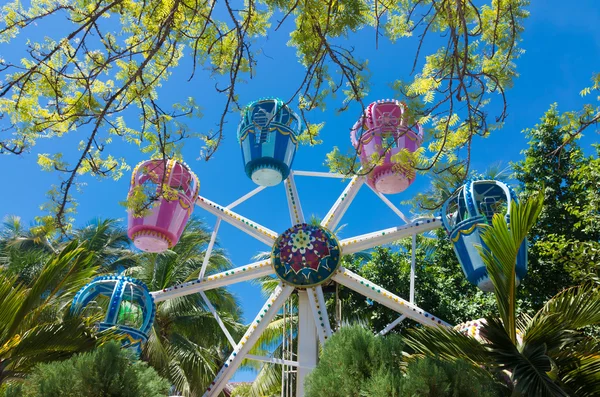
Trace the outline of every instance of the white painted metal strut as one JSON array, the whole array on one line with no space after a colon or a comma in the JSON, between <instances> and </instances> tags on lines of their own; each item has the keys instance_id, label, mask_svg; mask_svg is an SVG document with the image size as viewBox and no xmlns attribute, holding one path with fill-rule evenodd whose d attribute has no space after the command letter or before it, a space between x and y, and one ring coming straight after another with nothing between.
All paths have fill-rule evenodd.
<instances>
[{"instance_id":1,"label":"white painted metal strut","mask_svg":"<svg viewBox=\"0 0 600 397\"><path fill-rule=\"evenodd\" d=\"M307 291L298 290L298 338L297 346L299 367L297 371L296 384L296 397L304 397L304 388L305 378L317 364L318 356L318 350L316 326L312 315Z\"/></svg>"},{"instance_id":2,"label":"white painted metal strut","mask_svg":"<svg viewBox=\"0 0 600 397\"><path fill-rule=\"evenodd\" d=\"M305 220L295 182L294 177L295 172L292 171L284 183L290 216L293 225L306 222Z\"/></svg>"},{"instance_id":3,"label":"white painted metal strut","mask_svg":"<svg viewBox=\"0 0 600 397\"><path fill-rule=\"evenodd\" d=\"M349 176L338 173L323 172L303 171L294 171L294 174L298 176L309 176L316 177L335 178L342 179L349 178L347 177Z\"/></svg>"},{"instance_id":4,"label":"white painted metal strut","mask_svg":"<svg viewBox=\"0 0 600 397\"><path fill-rule=\"evenodd\" d=\"M335 229L352 201L355 197L359 190L366 180L364 176L354 176L350 181L321 223L321 225L331 230Z\"/></svg>"},{"instance_id":5,"label":"white painted metal strut","mask_svg":"<svg viewBox=\"0 0 600 397\"><path fill-rule=\"evenodd\" d=\"M227 222L239 229L252 236L258 240L270 246L272 246L278 235L273 231L262 226L232 211L226 207L223 207L201 196L200 195L196 201L197 205Z\"/></svg>"},{"instance_id":6,"label":"white painted metal strut","mask_svg":"<svg viewBox=\"0 0 600 397\"><path fill-rule=\"evenodd\" d=\"M323 286L319 285L314 288L318 305L317 308L317 314L321 315L317 318L322 322L318 323L324 328L324 338L327 339L332 336L332 332L329 319L324 297L322 287Z\"/></svg>"},{"instance_id":7,"label":"white painted metal strut","mask_svg":"<svg viewBox=\"0 0 600 397\"><path fill-rule=\"evenodd\" d=\"M298 363L297 361L281 359L273 357L268 357L255 355L251 354L248 354L244 357L247 359L263 362L284 365L286 365L294 367L298 367Z\"/></svg>"},{"instance_id":8,"label":"white painted metal strut","mask_svg":"<svg viewBox=\"0 0 600 397\"><path fill-rule=\"evenodd\" d=\"M211 256L214 245L216 241L217 234L221 223L221 217L217 217L217 220L214 227L209 243L205 252L202 267L198 277L198 279L203 279Z\"/></svg>"},{"instance_id":9,"label":"white painted metal strut","mask_svg":"<svg viewBox=\"0 0 600 397\"><path fill-rule=\"evenodd\" d=\"M421 309L415 305L395 295L381 287L367 280L347 269L342 268L332 277L335 281L359 293L364 296L380 303L395 311L403 314L422 324L429 326L443 326L450 327L451 325L444 321Z\"/></svg>"},{"instance_id":10,"label":"white painted metal strut","mask_svg":"<svg viewBox=\"0 0 600 397\"><path fill-rule=\"evenodd\" d=\"M200 291L199 293L207 305L208 308L215 318L218 324L227 338L230 343L232 347L235 347L236 343L220 317L212 304L204 292L205 291Z\"/></svg>"},{"instance_id":11,"label":"white painted metal strut","mask_svg":"<svg viewBox=\"0 0 600 397\"><path fill-rule=\"evenodd\" d=\"M404 215L404 213L400 210L386 197L383 194L376 190L374 188L367 184L371 191L373 191L384 203L406 223L411 223L410 219Z\"/></svg>"},{"instance_id":12,"label":"white painted metal strut","mask_svg":"<svg viewBox=\"0 0 600 397\"><path fill-rule=\"evenodd\" d=\"M274 273L270 260L266 260L235 268L205 277L201 280L194 280L161 290L155 291L151 293L156 303L166 300L199 292L222 287L260 277L270 275Z\"/></svg>"},{"instance_id":13,"label":"white painted metal strut","mask_svg":"<svg viewBox=\"0 0 600 397\"><path fill-rule=\"evenodd\" d=\"M318 309L318 305L314 288L308 288L306 291L308 301L313 318L317 331L317 335L319 339L319 342L323 345L325 341L325 335L324 326L318 325L322 323L319 320L319 314L320 310Z\"/></svg>"},{"instance_id":14,"label":"white painted metal strut","mask_svg":"<svg viewBox=\"0 0 600 397\"><path fill-rule=\"evenodd\" d=\"M382 336L386 334L394 328L407 317L403 314L396 319L390 323L382 330L377 334L381 336Z\"/></svg>"},{"instance_id":15,"label":"white painted metal strut","mask_svg":"<svg viewBox=\"0 0 600 397\"><path fill-rule=\"evenodd\" d=\"M259 186L247 194L243 196L237 200L226 206L227 209L231 209L237 206L253 196L266 188L265 186Z\"/></svg>"},{"instance_id":16,"label":"white painted metal strut","mask_svg":"<svg viewBox=\"0 0 600 397\"><path fill-rule=\"evenodd\" d=\"M416 234L412 234L411 255L411 261L410 284L410 297L409 299L411 303L414 303L415 297L415 283L416 261Z\"/></svg>"},{"instance_id":17,"label":"white painted metal strut","mask_svg":"<svg viewBox=\"0 0 600 397\"><path fill-rule=\"evenodd\" d=\"M343 255L351 254L378 246L391 243L400 239L416 233L421 233L441 227L442 223L440 218L431 218L426 220L422 220L405 225L394 227L346 239L341 241L342 251Z\"/></svg>"},{"instance_id":18,"label":"white painted metal strut","mask_svg":"<svg viewBox=\"0 0 600 397\"><path fill-rule=\"evenodd\" d=\"M410 283L409 302L414 304L415 298L415 282L416 260L416 234L412 234L411 255L411 262ZM407 317L403 314L395 320L387 325L383 330L379 332L379 335L385 335L394 328Z\"/></svg>"},{"instance_id":19,"label":"white painted metal strut","mask_svg":"<svg viewBox=\"0 0 600 397\"><path fill-rule=\"evenodd\" d=\"M198 280L203 280L214 246L222 218L221 216L218 216L208 245L204 257L200 273L199 272ZM200 291L199 293L205 302L209 310L213 315L232 347L235 347L235 341L231 335L214 307L204 292ZM230 209L240 204L261 191L266 188L264 186L260 186L232 203L225 208Z\"/></svg>"},{"instance_id":20,"label":"white painted metal strut","mask_svg":"<svg viewBox=\"0 0 600 397\"><path fill-rule=\"evenodd\" d=\"M214 380L203 396L207 397L218 396L240 365L247 354L257 341L264 330L269 324L290 294L294 291L294 287L287 285L284 286L281 282L279 284L263 306L249 327L245 334L227 359L224 365L216 376Z\"/></svg>"}]
</instances>

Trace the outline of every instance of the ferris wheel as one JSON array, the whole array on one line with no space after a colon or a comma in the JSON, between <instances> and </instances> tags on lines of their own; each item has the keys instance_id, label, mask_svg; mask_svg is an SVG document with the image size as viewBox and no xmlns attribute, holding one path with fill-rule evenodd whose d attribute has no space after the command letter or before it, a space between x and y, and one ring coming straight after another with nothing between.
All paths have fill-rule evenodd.
<instances>
[{"instance_id":1,"label":"ferris wheel","mask_svg":"<svg viewBox=\"0 0 600 397\"><path fill-rule=\"evenodd\" d=\"M264 330L282 307L285 301L294 291L298 291L298 344L297 361L285 361L268 358L258 358L259 360L298 367L296 396L303 396L303 381L306 375L317 363L318 343L324 343L332 333L322 288L325 284L334 282L351 289L398 312L402 315L426 325L449 326L449 324L406 300L365 279L340 265L341 256L351 254L441 227L440 218L425 219L339 241L333 232L355 196L365 181L365 177L353 177L319 226L306 224L294 180L296 176L339 177L335 174L292 171L285 181L285 186L292 227L279 234L234 212L232 208L262 190L258 188L228 206L221 206L199 195L197 205L218 217L217 226L221 219L271 247L272 259L257 262L212 275L205 275L202 268L200 279L151 293L155 302L200 292L229 340L233 342L234 349L205 396L217 396L233 375L245 358L254 358L247 355ZM241 340L234 341L203 292L208 290L270 275L275 275L280 279L277 287L259 311ZM212 235L205 258L209 257L217 235L217 229ZM392 206L396 213L402 213Z\"/></svg>"},{"instance_id":2,"label":"ferris wheel","mask_svg":"<svg viewBox=\"0 0 600 397\"><path fill-rule=\"evenodd\" d=\"M319 344L323 345L333 332L325 304L323 288L336 283L352 290L399 313L399 317L379 333L385 334L407 317L426 326L450 327L448 323L414 304L416 236L444 226L448 232L467 278L482 289L489 284L485 268L473 247L479 240L479 227L488 220L494 211L506 211L515 193L498 181L469 181L443 208L441 216L409 219L383 194L400 193L414 181L414 173L402 168L393 156L403 150L414 152L422 144L423 132L418 123L413 129L406 125L404 104L394 100L383 100L371 104L352 129L351 140L364 165L377 154L381 160L367 175L351 177L345 188L319 224L307 224L295 181L296 177L325 178L347 178L342 174L291 170L301 130L300 118L279 99L263 99L252 103L244 110L238 133L246 175L260 186L228 205L218 204L199 194L199 180L186 164L172 160L149 160L137 166L132 175L130 195L144 189L155 198L156 204L144 215L129 214L129 235L139 249L151 252L161 252L176 244L190 215L196 206L217 217L198 279L150 293L135 280L121 276L101 277L88 285L75 298L73 307L81 309L97 294L110 296L109 312L100 328L115 326L128 337L127 344L139 350L152 323L156 303L192 294L200 294L231 344L232 351L204 395L217 397L246 358L296 368L296 397L303 397L305 376L317 365ZM341 257L410 237L413 241L409 300L405 299L341 266ZM256 315L241 339L235 341L204 292L265 276L277 276L278 285ZM205 274L220 226L224 221L269 247L271 254L270 258L214 274ZM339 240L334 231L361 188L368 188L399 217L399 226ZM250 350L293 293L297 293L297 351L295 355L279 358L251 355ZM282 183L285 190L291 226L286 230L276 232L234 211L235 207L267 188L271 188ZM129 307L137 305L144 316L143 331L118 322L118 312L125 302ZM526 251L520 266L526 266ZM498 206L497 202L507 202L508 206ZM127 304L127 288L132 298Z\"/></svg>"}]
</instances>

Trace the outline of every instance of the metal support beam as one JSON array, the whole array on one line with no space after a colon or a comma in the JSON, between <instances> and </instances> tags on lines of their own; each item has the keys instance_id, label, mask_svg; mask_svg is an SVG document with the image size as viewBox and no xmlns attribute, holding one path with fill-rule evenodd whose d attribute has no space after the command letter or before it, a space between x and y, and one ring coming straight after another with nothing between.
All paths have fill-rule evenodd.
<instances>
[{"instance_id":1,"label":"metal support beam","mask_svg":"<svg viewBox=\"0 0 600 397\"><path fill-rule=\"evenodd\" d=\"M209 243L205 252L202 267L198 277L198 279L204 278L205 274L212 252L214 245L216 241L217 234L221 223L221 217L217 217L217 220L214 227Z\"/></svg>"},{"instance_id":2,"label":"metal support beam","mask_svg":"<svg viewBox=\"0 0 600 397\"><path fill-rule=\"evenodd\" d=\"M285 360L277 358L271 357L260 356L256 355L248 354L244 357L247 359L263 362L277 364L282 365L286 365L294 367L298 367L298 363L297 361L289 360Z\"/></svg>"},{"instance_id":3,"label":"metal support beam","mask_svg":"<svg viewBox=\"0 0 600 397\"><path fill-rule=\"evenodd\" d=\"M285 181L285 188L286 194L292 225L294 225L305 222L304 216L300 202L294 178L294 173L293 170Z\"/></svg>"},{"instance_id":4,"label":"metal support beam","mask_svg":"<svg viewBox=\"0 0 600 397\"><path fill-rule=\"evenodd\" d=\"M204 292L205 291L200 291L199 293L202 297L206 304L210 312L212 313L218 324L224 333L233 348L237 345L235 341L226 327L216 310Z\"/></svg>"},{"instance_id":5,"label":"metal support beam","mask_svg":"<svg viewBox=\"0 0 600 397\"><path fill-rule=\"evenodd\" d=\"M248 199L255 195L266 188L266 186L259 186L247 194L243 196L237 200L226 206L227 209L231 209L237 206Z\"/></svg>"},{"instance_id":6,"label":"metal support beam","mask_svg":"<svg viewBox=\"0 0 600 397\"><path fill-rule=\"evenodd\" d=\"M421 309L415 305L395 295L381 287L367 280L347 269L342 268L332 277L335 281L359 293L364 296L380 303L389 308L407 316L420 323L429 326L443 326L450 327L451 325L444 321Z\"/></svg>"},{"instance_id":7,"label":"metal support beam","mask_svg":"<svg viewBox=\"0 0 600 397\"><path fill-rule=\"evenodd\" d=\"M422 220L405 225L395 227L346 239L341 241L342 251L343 255L351 254L378 246L391 243L400 239L416 233L421 233L441 227L442 225L440 218L431 218L426 220Z\"/></svg>"},{"instance_id":8,"label":"metal support beam","mask_svg":"<svg viewBox=\"0 0 600 397\"><path fill-rule=\"evenodd\" d=\"M293 286L284 286L281 282L268 299L252 322L245 334L227 359L225 363L204 395L206 397L218 396L221 392L229 380L239 367L243 360L259 338L262 333L279 310L285 301L294 290Z\"/></svg>"},{"instance_id":9,"label":"metal support beam","mask_svg":"<svg viewBox=\"0 0 600 397\"><path fill-rule=\"evenodd\" d=\"M229 223L247 234L268 245L272 246L278 236L275 232L260 225L230 210L226 207L223 207L201 196L199 196L195 203L202 208Z\"/></svg>"},{"instance_id":10,"label":"metal support beam","mask_svg":"<svg viewBox=\"0 0 600 397\"><path fill-rule=\"evenodd\" d=\"M415 282L416 260L416 234L412 235L411 258L411 262L410 285L410 297L409 299L410 303L414 303L415 297Z\"/></svg>"},{"instance_id":11,"label":"metal support beam","mask_svg":"<svg viewBox=\"0 0 600 397\"><path fill-rule=\"evenodd\" d=\"M313 318L317 331L317 335L320 343L323 345L325 341L325 329L324 324L319 319L322 312L320 306L317 302L316 293L313 287L306 290L308 300Z\"/></svg>"},{"instance_id":12,"label":"metal support beam","mask_svg":"<svg viewBox=\"0 0 600 397\"><path fill-rule=\"evenodd\" d=\"M369 185L367 184L368 187L395 213L406 223L411 223L410 219L404 215L404 213L397 208L390 200L381 193Z\"/></svg>"},{"instance_id":13,"label":"metal support beam","mask_svg":"<svg viewBox=\"0 0 600 397\"><path fill-rule=\"evenodd\" d=\"M226 286L248 280L264 276L275 274L270 260L266 260L239 267L205 277L201 280L196 280L187 282L171 287L159 291L155 291L151 293L156 303L169 299Z\"/></svg>"},{"instance_id":14,"label":"metal support beam","mask_svg":"<svg viewBox=\"0 0 600 397\"><path fill-rule=\"evenodd\" d=\"M401 322L406 318L406 315L402 315L390 323L382 330L377 334L380 336L382 336L386 334L394 328Z\"/></svg>"},{"instance_id":15,"label":"metal support beam","mask_svg":"<svg viewBox=\"0 0 600 397\"><path fill-rule=\"evenodd\" d=\"M317 346L317 334L315 325L311 311L308 296L306 291L298 290L298 359L299 367L297 372L296 385L296 397L304 397L304 386L305 378L317 364L318 355Z\"/></svg>"},{"instance_id":16,"label":"metal support beam","mask_svg":"<svg viewBox=\"0 0 600 397\"><path fill-rule=\"evenodd\" d=\"M321 223L321 225L332 231L336 228L350 204L355 197L359 190L366 180L365 177L359 176L354 176L348 184Z\"/></svg>"},{"instance_id":17,"label":"metal support beam","mask_svg":"<svg viewBox=\"0 0 600 397\"><path fill-rule=\"evenodd\" d=\"M411 255L411 266L410 283L410 287L409 296L410 294L409 302L414 304L415 296L415 278L416 256L416 234L413 234L412 238ZM394 328L407 317L403 314L395 320L387 325L378 335L385 335Z\"/></svg>"},{"instance_id":18,"label":"metal support beam","mask_svg":"<svg viewBox=\"0 0 600 397\"><path fill-rule=\"evenodd\" d=\"M294 174L298 176L307 176L318 177L333 178L344 179L349 177L349 176L337 173L322 172L302 171L294 171Z\"/></svg>"},{"instance_id":19,"label":"metal support beam","mask_svg":"<svg viewBox=\"0 0 600 397\"><path fill-rule=\"evenodd\" d=\"M318 311L317 314L319 314L318 320L321 322L316 324L323 328L324 335L324 339L327 340L332 334L330 323L324 297L322 286L319 285L314 288L317 301L317 307Z\"/></svg>"}]
</instances>

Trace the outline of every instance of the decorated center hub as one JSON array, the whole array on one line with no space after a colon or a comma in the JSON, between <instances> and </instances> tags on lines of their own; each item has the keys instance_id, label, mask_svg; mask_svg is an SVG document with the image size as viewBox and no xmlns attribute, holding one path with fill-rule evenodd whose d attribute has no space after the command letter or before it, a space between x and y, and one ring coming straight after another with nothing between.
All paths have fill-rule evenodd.
<instances>
[{"instance_id":1,"label":"decorated center hub","mask_svg":"<svg viewBox=\"0 0 600 397\"><path fill-rule=\"evenodd\" d=\"M272 252L272 263L278 277L287 283L299 287L307 287L320 284L328 280L338 268L340 261L340 246L332 232L320 226L316 226L303 223L295 225L279 236L274 245Z\"/></svg>"}]
</instances>

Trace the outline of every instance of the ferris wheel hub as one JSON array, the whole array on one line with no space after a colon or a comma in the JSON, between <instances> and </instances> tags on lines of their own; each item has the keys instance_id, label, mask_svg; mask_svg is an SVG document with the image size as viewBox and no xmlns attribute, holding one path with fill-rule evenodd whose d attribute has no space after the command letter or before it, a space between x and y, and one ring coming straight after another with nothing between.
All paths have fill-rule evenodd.
<instances>
[{"instance_id":1,"label":"ferris wheel hub","mask_svg":"<svg viewBox=\"0 0 600 397\"><path fill-rule=\"evenodd\" d=\"M272 250L272 264L276 274L285 283L301 288L310 287L326 283L339 267L341 256L340 244L332 232L322 226L300 223L288 229L277 238Z\"/></svg>"}]
</instances>

